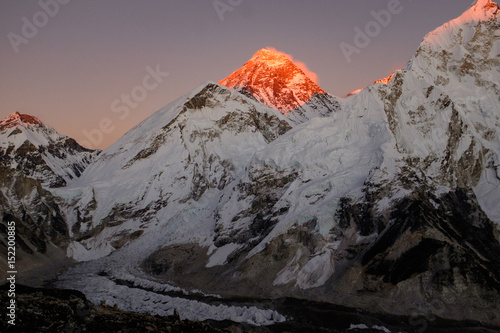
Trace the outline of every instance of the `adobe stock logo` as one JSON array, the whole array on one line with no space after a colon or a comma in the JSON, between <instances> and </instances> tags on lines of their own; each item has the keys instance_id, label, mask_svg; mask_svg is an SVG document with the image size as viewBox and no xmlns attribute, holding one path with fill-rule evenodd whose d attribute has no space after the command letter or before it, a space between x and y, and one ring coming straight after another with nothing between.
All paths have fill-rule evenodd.
<instances>
[{"instance_id":1,"label":"adobe stock logo","mask_svg":"<svg viewBox=\"0 0 500 333\"><path fill-rule=\"evenodd\" d=\"M112 101L111 106L111 112L118 114L118 118L121 120L128 118L132 109L136 109L147 97L148 93L158 88L163 81L170 75L168 72L164 72L160 69L160 65L156 65L154 70L150 65L145 68L147 73L143 78L141 84L133 87L128 94L124 93L118 98ZM116 126L112 119L106 117L99 120L98 127L90 130L84 129L82 133L88 141L81 141L80 144L85 147L90 148L97 148L103 141L104 135L112 133L116 128Z\"/></svg>"},{"instance_id":2,"label":"adobe stock logo","mask_svg":"<svg viewBox=\"0 0 500 333\"><path fill-rule=\"evenodd\" d=\"M400 14L404 9L400 1L401 0L388 0L387 9L378 11L372 10L370 13L374 20L368 22L363 29L357 26L354 28L355 34L353 41L354 45L344 42L340 43L340 47L347 63L351 63L353 55L362 53L360 52L369 46L373 39L380 35L384 28L387 28L391 23L394 16ZM411 2L413 0L407 0Z\"/></svg>"},{"instance_id":3,"label":"adobe stock logo","mask_svg":"<svg viewBox=\"0 0 500 333\"><path fill-rule=\"evenodd\" d=\"M242 0L214 0L212 4L221 22L224 21L225 17L224 16L226 12L231 12L244 1Z\"/></svg>"},{"instance_id":4,"label":"adobe stock logo","mask_svg":"<svg viewBox=\"0 0 500 333\"><path fill-rule=\"evenodd\" d=\"M55 17L60 11L60 6L68 4L71 0L39 0L38 4L41 10L34 13L31 20L26 17L22 17L21 21L22 21L21 33L20 35L13 32L8 33L7 37L15 53L19 53L19 47L23 44L28 44L30 40L31 40L37 36L40 29L44 27L49 23L50 19Z\"/></svg>"}]
</instances>

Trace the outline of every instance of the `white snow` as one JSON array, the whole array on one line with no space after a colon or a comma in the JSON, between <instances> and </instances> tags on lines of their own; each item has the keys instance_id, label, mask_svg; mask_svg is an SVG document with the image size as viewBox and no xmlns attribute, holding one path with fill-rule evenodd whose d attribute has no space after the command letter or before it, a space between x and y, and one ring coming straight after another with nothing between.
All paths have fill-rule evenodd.
<instances>
[{"instance_id":1,"label":"white snow","mask_svg":"<svg viewBox=\"0 0 500 333\"><path fill-rule=\"evenodd\" d=\"M121 310L137 312L163 316L173 315L174 309L178 310L182 320L203 321L210 319L219 321L228 320L262 326L285 321L285 317L274 310L243 306L212 305L199 301L191 300L179 297L172 297L153 291L149 291L136 287L130 287L117 284L107 277L87 273L89 269L83 270L77 268L73 272L67 273L63 279L57 283L60 288L71 288L79 290L86 294L89 300L95 304L99 304L104 300L106 304L112 306L117 305Z\"/></svg>"},{"instance_id":2,"label":"white snow","mask_svg":"<svg viewBox=\"0 0 500 333\"><path fill-rule=\"evenodd\" d=\"M89 250L83 245L79 242L73 241L68 245L67 252L67 256L74 259L78 261L89 261L101 258L110 254L114 249L109 243L99 244L95 247Z\"/></svg>"},{"instance_id":3,"label":"white snow","mask_svg":"<svg viewBox=\"0 0 500 333\"><path fill-rule=\"evenodd\" d=\"M242 245L237 244L233 243L229 243L217 249L211 256L206 266L208 268L225 264L229 255L238 249L242 247Z\"/></svg>"},{"instance_id":4,"label":"white snow","mask_svg":"<svg viewBox=\"0 0 500 333\"><path fill-rule=\"evenodd\" d=\"M385 327L376 325L373 325L371 328L364 324L351 324L349 329L347 330L351 330L358 329L363 330L367 329L380 331L388 333L391 333L391 331Z\"/></svg>"}]
</instances>

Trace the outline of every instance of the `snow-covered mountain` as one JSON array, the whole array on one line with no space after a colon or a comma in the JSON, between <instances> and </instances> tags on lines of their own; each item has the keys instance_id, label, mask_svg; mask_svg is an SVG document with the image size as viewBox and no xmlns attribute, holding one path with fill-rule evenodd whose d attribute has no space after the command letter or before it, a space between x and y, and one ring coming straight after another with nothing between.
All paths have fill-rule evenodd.
<instances>
[{"instance_id":1,"label":"snow-covered mountain","mask_svg":"<svg viewBox=\"0 0 500 333\"><path fill-rule=\"evenodd\" d=\"M27 263L36 265L26 254L36 256L52 251L58 246L65 249L69 241L67 219L63 216L59 207L59 199L53 196L49 189L65 186L68 181L78 178L87 166L92 162L99 152L86 149L77 144L74 140L58 133L53 129L43 124L38 118L16 112L0 121L0 219L5 222L11 221L16 222L17 233L19 237L17 244L19 248L17 258L20 264L19 269ZM1 236L3 244L7 244L4 229ZM42 258L38 257L34 261L42 262ZM2 246L2 253L7 249Z\"/></svg>"},{"instance_id":2,"label":"snow-covered mountain","mask_svg":"<svg viewBox=\"0 0 500 333\"><path fill-rule=\"evenodd\" d=\"M84 260L104 255L124 245L145 231L156 232L152 225L156 225L173 233L170 237L178 242L182 240L213 238L214 224L218 217L217 207L225 191L231 191L258 151L289 130L291 126L281 114L235 91L214 83L208 83L175 101L131 130L117 142L102 153L80 178L69 187L75 194L76 207L70 204L68 215L76 218L72 220L71 228L76 240L69 248L70 253L75 259ZM92 238L87 237L103 226L107 227L107 232ZM192 228L203 221L206 225L195 232Z\"/></svg>"},{"instance_id":3,"label":"snow-covered mountain","mask_svg":"<svg viewBox=\"0 0 500 333\"><path fill-rule=\"evenodd\" d=\"M299 66L295 64L289 56L272 49L261 49L247 62L239 69L226 78L220 81L219 84L235 89L246 95L254 98L258 101L287 115L292 123L302 123L314 117L325 117L338 109L339 105L336 98L328 94L309 78Z\"/></svg>"},{"instance_id":4,"label":"snow-covered mountain","mask_svg":"<svg viewBox=\"0 0 500 333\"><path fill-rule=\"evenodd\" d=\"M75 140L57 133L54 129L45 125L36 117L16 112L0 121L0 156L3 166L23 172L27 176L41 181L44 187L60 187L65 186L67 182L80 176L83 171L93 160L97 152L84 148L77 144Z\"/></svg>"},{"instance_id":5,"label":"snow-covered mountain","mask_svg":"<svg viewBox=\"0 0 500 333\"><path fill-rule=\"evenodd\" d=\"M58 199L60 216L66 220L71 241L66 254L84 263L61 276L60 286L82 289L94 300L106 299L108 303L135 310L140 306L156 313L166 313L171 303L165 304L160 292L207 293L228 296L273 298L288 296L356 307L382 313L405 314L414 312L457 319L469 319L499 326L500 246L500 9L492 0L478 0L465 14L428 34L407 66L383 82L377 82L345 100L327 95L298 71L288 58L262 49L245 66L220 84L207 83L175 101L142 122L104 152L77 178L64 187L50 189L50 194ZM190 301L181 310L193 319L206 319ZM268 323L283 317L266 312L258 323ZM321 110L322 118L311 116L310 104Z\"/></svg>"}]
</instances>

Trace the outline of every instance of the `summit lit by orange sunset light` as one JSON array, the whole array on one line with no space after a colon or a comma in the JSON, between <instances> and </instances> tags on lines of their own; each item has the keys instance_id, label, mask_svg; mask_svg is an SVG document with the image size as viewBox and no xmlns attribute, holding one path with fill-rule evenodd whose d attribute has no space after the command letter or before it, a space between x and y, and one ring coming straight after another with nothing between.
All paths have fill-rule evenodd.
<instances>
[{"instance_id":1,"label":"summit lit by orange sunset light","mask_svg":"<svg viewBox=\"0 0 500 333\"><path fill-rule=\"evenodd\" d=\"M289 59L307 75L314 83L319 84L319 78L317 74L309 69L307 65L303 62L301 61L295 60L293 56L284 52L280 51L275 48L271 46L267 46L266 49L276 53L278 53L288 58Z\"/></svg>"},{"instance_id":2,"label":"summit lit by orange sunset light","mask_svg":"<svg viewBox=\"0 0 500 333\"><path fill-rule=\"evenodd\" d=\"M208 81L216 82L237 70L259 50L267 46L292 60L307 76L327 93L341 97L358 88L367 86L393 72L397 63L400 69L413 56L424 35L446 22L457 17L470 6L472 0L400 0L402 10L369 44L347 62L341 48L341 42L353 45L357 27L363 28L374 19L370 12L386 10L389 0L321 1L256 0L235 2L223 14L214 8L213 1L199 0L158 0L144 1L128 0L82 1L42 0L38 1L0 1L0 120L15 112L33 115L62 134L67 135L82 143L93 143L91 148L107 148L129 130L158 110ZM61 4L49 15L40 3Z\"/></svg>"}]
</instances>

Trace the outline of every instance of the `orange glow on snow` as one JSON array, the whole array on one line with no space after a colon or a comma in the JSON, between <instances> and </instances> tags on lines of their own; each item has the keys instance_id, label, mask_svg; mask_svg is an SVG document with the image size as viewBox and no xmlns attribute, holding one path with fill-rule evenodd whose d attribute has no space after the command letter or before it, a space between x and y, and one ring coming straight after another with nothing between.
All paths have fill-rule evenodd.
<instances>
[{"instance_id":1,"label":"orange glow on snow","mask_svg":"<svg viewBox=\"0 0 500 333\"><path fill-rule=\"evenodd\" d=\"M399 70L395 70L391 75L387 77L373 82L373 85L378 83L382 83L386 85L388 85L392 80L397 72L401 71L401 69L397 69ZM353 96L361 92L364 88L363 88L352 91L346 96L348 97Z\"/></svg>"},{"instance_id":2,"label":"orange glow on snow","mask_svg":"<svg viewBox=\"0 0 500 333\"><path fill-rule=\"evenodd\" d=\"M267 46L266 49L273 52L280 54L286 57L292 61L297 67L303 71L305 75L309 77L314 83L319 84L319 79L317 74L308 69L307 65L303 62L295 60L294 59L292 55L279 51L275 48L271 46Z\"/></svg>"},{"instance_id":3,"label":"orange glow on snow","mask_svg":"<svg viewBox=\"0 0 500 333\"><path fill-rule=\"evenodd\" d=\"M385 78L378 80L374 82L373 83L373 84L382 83L387 85L390 81L391 82L397 72L401 71L401 69L397 69L399 70L396 70L389 76Z\"/></svg>"},{"instance_id":4,"label":"orange glow on snow","mask_svg":"<svg viewBox=\"0 0 500 333\"><path fill-rule=\"evenodd\" d=\"M358 89L351 92L346 96L348 97L353 96L359 93L364 89L362 88L360 89Z\"/></svg>"}]
</instances>

